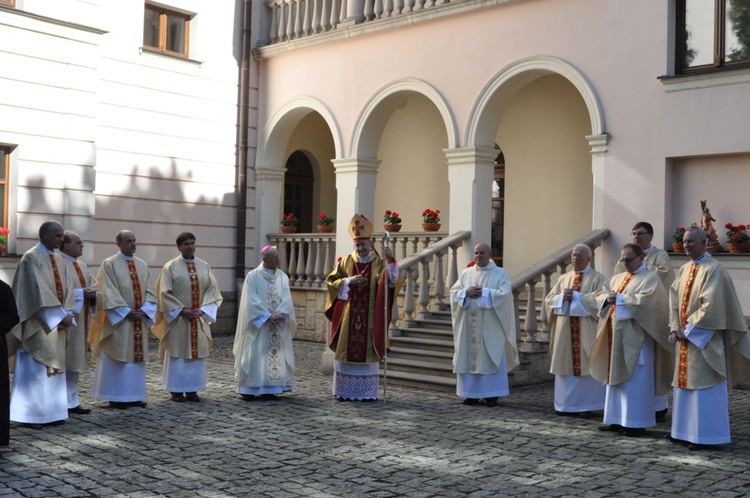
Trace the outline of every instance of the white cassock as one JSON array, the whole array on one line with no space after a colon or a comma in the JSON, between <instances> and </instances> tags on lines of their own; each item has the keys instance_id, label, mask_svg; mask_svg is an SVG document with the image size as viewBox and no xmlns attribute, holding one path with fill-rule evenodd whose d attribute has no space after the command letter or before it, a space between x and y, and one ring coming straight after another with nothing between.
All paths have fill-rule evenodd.
<instances>
[{"instance_id":1,"label":"white cassock","mask_svg":"<svg viewBox=\"0 0 750 498\"><path fill-rule=\"evenodd\" d=\"M604 409L605 395L605 384L588 375L588 363L586 362L580 376L555 374L554 401L554 407L557 412L576 413L600 410ZM578 291L573 291L573 299L569 302L563 301L563 292L558 293L552 306L552 313L562 317L578 317L580 321L586 320L593 321L592 317L582 302L582 293ZM591 327L593 334L592 341L595 336L596 322L579 325L580 334L584 333L584 327ZM588 342L583 338L579 338L579 347L585 348ZM578 355L588 357L590 351L579 351ZM570 326L569 321L565 320L559 326ZM589 272L594 271L587 267L583 271L584 276ZM602 285L600 281L596 280L596 287ZM590 292L597 289L585 289Z\"/></svg>"},{"instance_id":2,"label":"white cassock","mask_svg":"<svg viewBox=\"0 0 750 498\"><path fill-rule=\"evenodd\" d=\"M237 393L245 395L279 394L293 389L295 368L292 339L296 326L296 318L287 276L280 270L268 270L262 264L247 274L241 297L233 351L235 358L235 372L238 385ZM277 323L272 323L268 320L274 315L281 315L284 319Z\"/></svg>"},{"instance_id":3,"label":"white cassock","mask_svg":"<svg viewBox=\"0 0 750 498\"><path fill-rule=\"evenodd\" d=\"M674 386L673 395L673 414L671 434L673 438L698 444L707 444L711 445L731 443L727 381L723 381L713 386L702 389L684 389ZM702 351L709 342L716 331L701 329L688 324L685 333L686 338L695 346Z\"/></svg>"},{"instance_id":4,"label":"white cassock","mask_svg":"<svg viewBox=\"0 0 750 498\"><path fill-rule=\"evenodd\" d=\"M451 304L454 339L454 371L457 375L457 396L473 399L507 396L509 392L507 376L507 371L518 365L515 323L510 279L506 271L491 261L484 267L474 266L466 269L451 289ZM474 286L482 286L482 296L475 299L466 297L466 289Z\"/></svg>"}]
</instances>

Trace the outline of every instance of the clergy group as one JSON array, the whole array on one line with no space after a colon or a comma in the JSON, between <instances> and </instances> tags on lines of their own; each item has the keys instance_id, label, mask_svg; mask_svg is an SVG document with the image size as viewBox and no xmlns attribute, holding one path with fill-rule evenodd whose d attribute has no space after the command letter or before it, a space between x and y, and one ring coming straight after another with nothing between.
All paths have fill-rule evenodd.
<instances>
[{"instance_id":1,"label":"clergy group","mask_svg":"<svg viewBox=\"0 0 750 498\"><path fill-rule=\"evenodd\" d=\"M750 337L732 281L723 266L709 254L707 233L695 226L684 232L684 250L690 261L675 272L666 252L652 245L653 226L641 221L632 228L633 242L623 246L613 276L608 279L591 267L592 251L587 245L575 245L570 256L571 269L560 276L543 302L550 329L550 370L555 380L552 404L557 415L584 418L602 415L600 430L635 438L665 419L672 395L672 427L668 439L694 450L730 442L728 393L733 383L750 378ZM96 363L90 395L116 409L146 407L146 366L149 332L159 339L158 358L163 361L163 388L173 402L200 402L207 383L206 362L212 345L211 324L215 323L223 299L209 264L196 256L196 236L188 231L178 234L175 244L179 255L167 262L154 280L147 263L136 256L136 235L124 229L114 237L119 252L104 260L95 279L80 258L84 247L79 235L50 220L39 227L39 242L22 256L11 289L0 281L0 332L7 337L8 357L14 361L14 381L8 403L8 365L2 362L0 444L8 444L8 415L13 422L33 426L59 423L70 416L89 413L79 399L79 376L87 367L87 342ZM356 214L347 225L355 250L339 260L327 277L325 313L331 324L327 342L334 359L332 394L337 401L372 401L379 398L379 367L389 350L388 332L394 300L402 283L391 246L385 244L380 255L371 239L373 226L367 216ZM468 406L497 406L501 397L510 395L508 373L520 364L517 342L517 321L511 281L506 271L493 261L490 245L481 242L474 249L474 259L450 289L457 394ZM271 400L294 389L295 364L292 341L298 324L287 275L280 268L278 247L264 246L259 266L247 274L240 295L234 345L236 393L245 401Z\"/></svg>"}]
</instances>

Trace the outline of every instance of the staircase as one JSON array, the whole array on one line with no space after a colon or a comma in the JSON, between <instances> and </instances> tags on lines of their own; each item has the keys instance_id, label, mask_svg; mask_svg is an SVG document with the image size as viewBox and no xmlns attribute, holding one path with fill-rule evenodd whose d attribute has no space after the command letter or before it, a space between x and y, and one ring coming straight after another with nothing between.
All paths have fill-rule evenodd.
<instances>
[{"instance_id":1,"label":"staircase","mask_svg":"<svg viewBox=\"0 0 750 498\"><path fill-rule=\"evenodd\" d=\"M388 383L426 389L455 392L456 376L452 373L453 339L450 311L442 311L449 299L447 290L458 279L455 254L457 245L469 235L465 233L457 233L399 262L399 269L406 278L406 285L402 294L403 306L399 308L403 313L398 330L391 335L391 349L388 355ZM547 381L553 378L549 372L549 335L546 324L547 320L542 311L542 300L553 284L553 277L565 271L570 263L570 253L575 244L583 243L595 250L609 234L609 230L603 229L594 231L553 253L547 258L511 278L516 318L520 365L509 373L509 385L517 386ZM442 274L443 258L451 255L447 281ZM529 300L535 305L529 308ZM430 272L431 263L435 273Z\"/></svg>"},{"instance_id":2,"label":"staircase","mask_svg":"<svg viewBox=\"0 0 750 498\"><path fill-rule=\"evenodd\" d=\"M399 385L455 393L456 385L456 376L453 372L452 360L454 352L452 327L450 311L430 311L420 313L412 327L399 329L400 335L391 336L391 348L388 354L388 384ZM547 353L547 343L540 351L518 351L521 364L508 374L509 385L516 386L530 383L530 370L536 362L534 358ZM521 321L522 325L526 306L525 300L521 307ZM545 358L537 358L543 362ZM381 377L383 372L381 367Z\"/></svg>"}]
</instances>

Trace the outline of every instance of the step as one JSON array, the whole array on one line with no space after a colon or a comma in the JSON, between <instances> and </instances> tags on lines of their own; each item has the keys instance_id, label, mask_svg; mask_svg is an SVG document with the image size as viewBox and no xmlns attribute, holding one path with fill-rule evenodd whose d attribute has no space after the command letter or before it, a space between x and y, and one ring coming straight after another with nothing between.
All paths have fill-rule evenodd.
<instances>
[{"instance_id":1,"label":"step","mask_svg":"<svg viewBox=\"0 0 750 498\"><path fill-rule=\"evenodd\" d=\"M449 329L427 328L423 328L400 328L401 333L400 337L413 337L432 338L442 340L453 340L453 331Z\"/></svg>"},{"instance_id":2,"label":"step","mask_svg":"<svg viewBox=\"0 0 750 498\"><path fill-rule=\"evenodd\" d=\"M395 336L391 338L391 345L396 346L405 347L415 349L425 349L435 351L453 352L454 345L453 341L431 339L425 338Z\"/></svg>"},{"instance_id":3,"label":"step","mask_svg":"<svg viewBox=\"0 0 750 498\"><path fill-rule=\"evenodd\" d=\"M392 346L389 352L389 358L396 357L396 358L420 361L425 361L440 362L452 364L453 352L436 351L432 351L421 349Z\"/></svg>"},{"instance_id":4,"label":"step","mask_svg":"<svg viewBox=\"0 0 750 498\"><path fill-rule=\"evenodd\" d=\"M407 372L414 374L420 374L443 377L454 377L452 363L442 363L426 361L417 361L388 356L388 369L389 375L392 371Z\"/></svg>"},{"instance_id":5,"label":"step","mask_svg":"<svg viewBox=\"0 0 750 498\"><path fill-rule=\"evenodd\" d=\"M424 319L420 318L412 322L407 328L411 329L418 328L436 329L447 330L452 330L452 323L450 320L436 319Z\"/></svg>"},{"instance_id":6,"label":"step","mask_svg":"<svg viewBox=\"0 0 750 498\"><path fill-rule=\"evenodd\" d=\"M389 368L387 379L388 384L438 391L455 393L456 385L456 381L455 376L451 377L444 377L422 374L418 374L407 372L391 371ZM382 369L379 375L383 375Z\"/></svg>"}]
</instances>

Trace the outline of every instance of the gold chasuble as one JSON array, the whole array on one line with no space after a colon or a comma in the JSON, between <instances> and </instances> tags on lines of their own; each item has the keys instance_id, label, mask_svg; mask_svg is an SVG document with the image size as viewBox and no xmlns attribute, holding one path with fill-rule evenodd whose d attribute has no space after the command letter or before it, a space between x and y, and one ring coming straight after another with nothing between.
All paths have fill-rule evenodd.
<instances>
[{"instance_id":1,"label":"gold chasuble","mask_svg":"<svg viewBox=\"0 0 750 498\"><path fill-rule=\"evenodd\" d=\"M551 291L546 297L544 304L549 318L550 338L550 351L551 359L550 372L557 375L588 376L589 372L590 353L596 339L597 323L597 311L596 303L593 297L587 299L588 295L599 290L604 282L604 275L594 270L589 268L581 272L570 271L560 277ZM580 292L581 303L589 314L588 316L572 316L569 311L564 314L557 314L554 310L558 296L568 288ZM566 303L568 311L571 303Z\"/></svg>"},{"instance_id":2,"label":"gold chasuble","mask_svg":"<svg viewBox=\"0 0 750 498\"><path fill-rule=\"evenodd\" d=\"M613 290L622 296L625 308L633 317L626 319L617 319L617 305L611 305L603 310L608 315L599 320L596 342L592 351L590 371L593 378L610 385L618 385L630 380L634 371L645 339L649 335L654 341L654 379L656 396L669 393L669 382L673 364L671 352L673 348L669 343L668 312L667 295L659 277L654 272L642 267L634 273L621 273L613 276L596 296L596 301L600 302Z\"/></svg>"},{"instance_id":3,"label":"gold chasuble","mask_svg":"<svg viewBox=\"0 0 750 498\"><path fill-rule=\"evenodd\" d=\"M189 359L206 358L212 345L212 337L209 322L202 317L192 321L181 315L169 323L165 318L165 313L184 309L198 309L209 304L216 304L217 308L221 305L222 299L216 280L207 262L196 257L193 261L185 260L182 256L178 256L164 266L157 281L156 290L159 301L159 306L155 325L151 331L160 339L159 358L163 360L165 352L176 358Z\"/></svg>"},{"instance_id":4,"label":"gold chasuble","mask_svg":"<svg viewBox=\"0 0 750 498\"><path fill-rule=\"evenodd\" d=\"M97 292L97 296L91 300L84 299L80 313L75 314L76 327L69 327L67 331L66 358L67 370L81 373L85 371L86 365L86 344L88 339L90 318L96 310L99 295L97 282L88 269L86 264L63 254L61 260L73 277L72 282L74 290L89 288Z\"/></svg>"},{"instance_id":5,"label":"gold chasuble","mask_svg":"<svg viewBox=\"0 0 750 498\"><path fill-rule=\"evenodd\" d=\"M328 290L325 315L331 322L329 346L335 353L335 360L344 362L361 363L374 363L382 360L384 353L384 340L386 327L391 318L391 307L389 307L387 322L384 316L386 289L388 293L388 302L392 303L394 290L386 285L386 265L382 258L373 250L366 263L359 263L356 251L342 259L328 276L326 281ZM368 283L360 288L349 287L349 301L338 299L339 291L347 278L358 275L366 277Z\"/></svg>"},{"instance_id":6,"label":"gold chasuble","mask_svg":"<svg viewBox=\"0 0 750 498\"><path fill-rule=\"evenodd\" d=\"M679 269L677 278L670 290L670 325L671 329L685 328L688 324L701 329L716 331L702 350L689 341L677 341L675 346L676 364L672 385L684 389L706 389L727 379L729 387L750 377L750 341L746 322L732 282L724 267L707 253L696 263L687 263Z\"/></svg>"},{"instance_id":7,"label":"gold chasuble","mask_svg":"<svg viewBox=\"0 0 750 498\"><path fill-rule=\"evenodd\" d=\"M151 284L150 271L147 264L136 256L131 260L125 260L119 253L104 260L99 270L98 279L102 295L102 311L91 324L90 344L95 358L101 348L110 358L123 362L142 362L147 358L148 338L149 326L141 320L135 321L126 318L113 325L106 316L106 311L121 308L140 309L144 302L156 302L156 296Z\"/></svg>"},{"instance_id":8,"label":"gold chasuble","mask_svg":"<svg viewBox=\"0 0 750 498\"><path fill-rule=\"evenodd\" d=\"M9 355L13 356L19 347L23 347L37 363L45 365L50 374L65 370L65 333L58 331L57 327L50 330L37 316L38 312L44 308L60 307L71 314L75 309L72 275L67 271L59 254L49 254L41 245L37 245L24 254L17 268L12 287L16 300L20 322L8 336Z\"/></svg>"}]
</instances>

